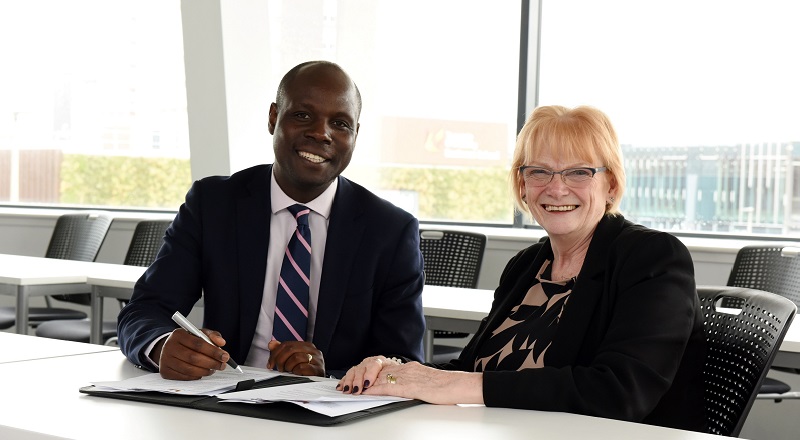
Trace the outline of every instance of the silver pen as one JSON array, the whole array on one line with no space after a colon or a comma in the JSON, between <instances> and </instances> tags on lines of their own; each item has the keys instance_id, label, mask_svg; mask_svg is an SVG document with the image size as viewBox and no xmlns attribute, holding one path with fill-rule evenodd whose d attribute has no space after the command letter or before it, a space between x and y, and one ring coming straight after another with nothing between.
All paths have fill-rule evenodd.
<instances>
[{"instance_id":1,"label":"silver pen","mask_svg":"<svg viewBox=\"0 0 800 440\"><path fill-rule=\"evenodd\" d=\"M208 343L212 345L216 346L210 339L206 334L201 331L178 311L173 314L172 318L177 324L185 330L194 335L201 338ZM226 364L235 369L241 373L244 373L240 366L230 357Z\"/></svg>"}]
</instances>

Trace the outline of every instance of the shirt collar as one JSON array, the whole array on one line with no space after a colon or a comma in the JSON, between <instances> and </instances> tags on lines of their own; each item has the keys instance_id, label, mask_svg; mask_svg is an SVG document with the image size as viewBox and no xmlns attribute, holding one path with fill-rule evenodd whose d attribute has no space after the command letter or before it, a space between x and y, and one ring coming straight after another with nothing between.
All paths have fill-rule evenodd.
<instances>
[{"instance_id":1,"label":"shirt collar","mask_svg":"<svg viewBox=\"0 0 800 440\"><path fill-rule=\"evenodd\" d=\"M302 204L328 220L330 214L332 205L338 186L338 177L332 182L327 189L316 198L308 202ZM270 192L272 215L295 204L299 203L288 196L280 187L276 181L273 168L271 176Z\"/></svg>"}]
</instances>

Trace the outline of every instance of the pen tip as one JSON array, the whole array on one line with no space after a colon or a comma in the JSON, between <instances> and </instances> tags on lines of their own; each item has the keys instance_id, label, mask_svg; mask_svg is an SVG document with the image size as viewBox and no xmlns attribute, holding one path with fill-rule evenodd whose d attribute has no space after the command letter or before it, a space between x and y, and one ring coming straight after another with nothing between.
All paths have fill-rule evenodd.
<instances>
[{"instance_id":1,"label":"pen tip","mask_svg":"<svg viewBox=\"0 0 800 440\"><path fill-rule=\"evenodd\" d=\"M241 367L239 365L238 367L237 365L236 370L239 372L243 374L243 371Z\"/></svg>"}]
</instances>

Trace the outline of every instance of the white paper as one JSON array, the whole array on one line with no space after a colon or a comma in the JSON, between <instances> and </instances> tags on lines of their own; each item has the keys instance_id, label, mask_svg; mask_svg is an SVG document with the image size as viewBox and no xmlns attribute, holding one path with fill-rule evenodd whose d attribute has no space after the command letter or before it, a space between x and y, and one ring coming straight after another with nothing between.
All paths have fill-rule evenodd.
<instances>
[{"instance_id":1,"label":"white paper","mask_svg":"<svg viewBox=\"0 0 800 440\"><path fill-rule=\"evenodd\" d=\"M92 382L96 390L115 392L138 392L153 391L176 394L189 395L200 395L213 396L234 389L239 382L252 379L257 382L281 375L277 372L260 369L246 369L241 373L231 368L226 368L225 370L217 371L213 374L202 378L198 380L188 381L170 380L162 378L159 373L152 373L120 381L100 382Z\"/></svg>"},{"instance_id":2,"label":"white paper","mask_svg":"<svg viewBox=\"0 0 800 440\"><path fill-rule=\"evenodd\" d=\"M232 392L217 396L222 402L254 403L255 404L282 401L290 402L327 416L338 416L368 409L394 402L409 400L405 398L389 396L355 395L343 393L335 389L338 381L330 380L255 389L236 392Z\"/></svg>"}]
</instances>

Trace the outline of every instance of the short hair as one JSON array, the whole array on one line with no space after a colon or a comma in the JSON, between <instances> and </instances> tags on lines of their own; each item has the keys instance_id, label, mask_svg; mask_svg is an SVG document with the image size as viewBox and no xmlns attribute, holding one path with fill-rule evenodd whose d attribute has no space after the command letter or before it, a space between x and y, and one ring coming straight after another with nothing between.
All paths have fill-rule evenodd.
<instances>
[{"instance_id":1,"label":"short hair","mask_svg":"<svg viewBox=\"0 0 800 440\"><path fill-rule=\"evenodd\" d=\"M544 153L548 153L554 157L597 164L607 168L606 172L616 181L616 193L614 201L606 206L606 214L619 214L619 205L626 186L623 158L617 135L607 115L596 108L585 106L570 108L559 106L543 106L535 109L529 117L518 135L512 161L512 167L509 174L509 183L515 206L523 213L530 212L519 190L525 186L518 168Z\"/></svg>"},{"instance_id":2,"label":"short hair","mask_svg":"<svg viewBox=\"0 0 800 440\"><path fill-rule=\"evenodd\" d=\"M321 60L314 61L308 61L297 65L288 71L283 77L279 83L275 103L281 109L285 99L287 85L295 78L302 68L312 65L318 65L325 66L339 70L343 74L349 79L355 91L357 110L359 118L362 108L362 100L360 92L356 84L344 70L341 66L333 62Z\"/></svg>"}]
</instances>

